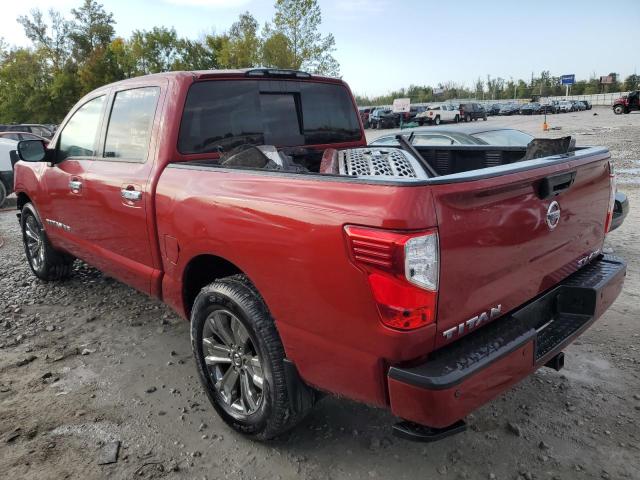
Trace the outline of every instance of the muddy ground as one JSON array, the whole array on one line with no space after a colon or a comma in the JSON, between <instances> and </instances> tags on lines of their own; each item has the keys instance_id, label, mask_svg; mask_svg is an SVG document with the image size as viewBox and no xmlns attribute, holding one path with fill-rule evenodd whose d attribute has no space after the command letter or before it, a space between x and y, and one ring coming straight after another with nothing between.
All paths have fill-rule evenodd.
<instances>
[{"instance_id":1,"label":"muddy ground","mask_svg":"<svg viewBox=\"0 0 640 480\"><path fill-rule=\"evenodd\" d=\"M640 228L640 192L632 169L621 188L629 195L633 209L623 226L608 236L606 247L630 261L625 289L611 309L582 338L566 350L566 368L560 372L543 369L471 416L467 432L433 444L410 443L392 436L390 427L396 420L388 412L327 396L300 426L282 439L264 444L249 441L229 430L217 417L201 391L190 350L188 325L159 303L78 262L73 278L63 283L43 284L30 274L21 244L18 226L13 211L0 212L0 378L0 479L182 478L187 479L428 479L432 478L507 479L640 479ZM640 158L640 115L614 117L608 109L555 116L548 122L563 129L552 134L577 134L579 143L608 145L620 169L636 168L633 161ZM514 117L488 120L539 133L541 118ZM117 462L105 464L111 449L120 442Z\"/></svg>"}]
</instances>

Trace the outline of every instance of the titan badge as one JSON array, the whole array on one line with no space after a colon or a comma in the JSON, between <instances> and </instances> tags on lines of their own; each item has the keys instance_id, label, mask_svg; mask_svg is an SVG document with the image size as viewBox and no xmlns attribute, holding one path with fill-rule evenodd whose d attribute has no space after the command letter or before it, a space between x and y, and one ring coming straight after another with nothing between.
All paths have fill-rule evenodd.
<instances>
[{"instance_id":1,"label":"titan badge","mask_svg":"<svg viewBox=\"0 0 640 480\"><path fill-rule=\"evenodd\" d=\"M500 304L495 307L493 307L488 311L482 312L481 314L477 315L462 323L443 332L443 335L447 340L451 340L455 336L460 336L467 330L471 330L476 328L482 324L494 319L500 315L502 306Z\"/></svg>"},{"instance_id":2,"label":"titan badge","mask_svg":"<svg viewBox=\"0 0 640 480\"><path fill-rule=\"evenodd\" d=\"M45 221L46 223L55 227L63 229L65 231L70 231L71 227L58 221L46 218Z\"/></svg>"}]
</instances>

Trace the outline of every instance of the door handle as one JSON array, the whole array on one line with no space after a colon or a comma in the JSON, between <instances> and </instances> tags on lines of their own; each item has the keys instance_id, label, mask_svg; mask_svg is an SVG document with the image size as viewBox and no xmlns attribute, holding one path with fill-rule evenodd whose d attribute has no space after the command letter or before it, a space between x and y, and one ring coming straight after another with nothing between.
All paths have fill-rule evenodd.
<instances>
[{"instance_id":1,"label":"door handle","mask_svg":"<svg viewBox=\"0 0 640 480\"><path fill-rule=\"evenodd\" d=\"M70 190L73 192L79 192L82 188L82 182L78 180L70 180L68 185Z\"/></svg>"},{"instance_id":2,"label":"door handle","mask_svg":"<svg viewBox=\"0 0 640 480\"><path fill-rule=\"evenodd\" d=\"M143 192L128 188L124 188L122 189L121 190L121 197L126 200L133 201L137 201L141 200L142 196L142 193Z\"/></svg>"}]
</instances>

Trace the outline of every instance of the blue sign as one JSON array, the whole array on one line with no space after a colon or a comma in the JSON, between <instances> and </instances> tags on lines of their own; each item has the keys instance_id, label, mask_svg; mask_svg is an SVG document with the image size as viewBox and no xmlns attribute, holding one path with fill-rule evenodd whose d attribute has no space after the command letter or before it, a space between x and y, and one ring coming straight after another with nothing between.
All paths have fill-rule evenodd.
<instances>
[{"instance_id":1,"label":"blue sign","mask_svg":"<svg viewBox=\"0 0 640 480\"><path fill-rule=\"evenodd\" d=\"M575 74L572 74L568 75L562 75L561 78L561 84L564 85L573 85L575 82Z\"/></svg>"}]
</instances>

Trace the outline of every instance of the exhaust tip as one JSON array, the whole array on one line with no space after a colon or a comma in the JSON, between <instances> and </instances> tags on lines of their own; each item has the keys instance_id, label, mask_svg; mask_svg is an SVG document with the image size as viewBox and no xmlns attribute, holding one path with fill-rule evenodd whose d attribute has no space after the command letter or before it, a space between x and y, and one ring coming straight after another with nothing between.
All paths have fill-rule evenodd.
<instances>
[{"instance_id":1,"label":"exhaust tip","mask_svg":"<svg viewBox=\"0 0 640 480\"><path fill-rule=\"evenodd\" d=\"M545 367L553 369L557 371L560 371L564 366L565 356L564 352L560 352L549 360L545 365Z\"/></svg>"}]
</instances>

